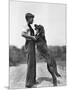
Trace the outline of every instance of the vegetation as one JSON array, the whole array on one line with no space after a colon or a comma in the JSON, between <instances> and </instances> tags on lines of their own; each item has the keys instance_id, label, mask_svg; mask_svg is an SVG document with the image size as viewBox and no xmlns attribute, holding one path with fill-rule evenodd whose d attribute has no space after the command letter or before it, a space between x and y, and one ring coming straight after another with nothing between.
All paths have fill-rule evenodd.
<instances>
[{"instance_id":1,"label":"vegetation","mask_svg":"<svg viewBox=\"0 0 68 90\"><path fill-rule=\"evenodd\" d=\"M25 51L24 46L20 49L14 46L9 46L9 65L11 66L15 66L22 63L25 64L23 63L27 63L27 61L26 56L27 58L27 53ZM65 61L66 63L66 46L49 46L49 50L52 56L53 55L55 57L56 61ZM36 52L36 56L37 60L36 58L37 62L39 62L43 61L43 57L39 55L39 53L40 52ZM37 51L37 49L35 50Z\"/></svg>"}]
</instances>

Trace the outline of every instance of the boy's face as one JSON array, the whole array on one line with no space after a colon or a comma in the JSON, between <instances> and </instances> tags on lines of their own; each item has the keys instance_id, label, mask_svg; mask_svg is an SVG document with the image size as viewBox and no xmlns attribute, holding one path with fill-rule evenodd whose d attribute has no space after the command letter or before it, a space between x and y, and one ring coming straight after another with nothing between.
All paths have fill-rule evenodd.
<instances>
[{"instance_id":1,"label":"boy's face","mask_svg":"<svg viewBox=\"0 0 68 90\"><path fill-rule=\"evenodd\" d=\"M33 19L32 17L28 18L28 22L27 20L28 24L32 24L34 19L34 18Z\"/></svg>"}]
</instances>

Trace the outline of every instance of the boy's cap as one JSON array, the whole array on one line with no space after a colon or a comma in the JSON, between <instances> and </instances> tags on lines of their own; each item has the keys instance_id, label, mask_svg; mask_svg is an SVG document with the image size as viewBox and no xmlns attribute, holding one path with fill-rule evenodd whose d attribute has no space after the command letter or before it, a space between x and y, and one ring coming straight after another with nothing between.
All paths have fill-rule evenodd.
<instances>
[{"instance_id":1,"label":"boy's cap","mask_svg":"<svg viewBox=\"0 0 68 90\"><path fill-rule=\"evenodd\" d=\"M30 17L34 18L34 15L30 13L26 13L25 17L27 18Z\"/></svg>"}]
</instances>

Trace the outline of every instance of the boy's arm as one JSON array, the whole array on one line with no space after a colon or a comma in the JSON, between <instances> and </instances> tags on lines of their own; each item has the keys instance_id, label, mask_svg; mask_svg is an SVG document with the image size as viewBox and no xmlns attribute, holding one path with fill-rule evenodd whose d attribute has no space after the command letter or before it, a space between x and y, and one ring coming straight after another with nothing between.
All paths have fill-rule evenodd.
<instances>
[{"instance_id":1,"label":"boy's arm","mask_svg":"<svg viewBox=\"0 0 68 90\"><path fill-rule=\"evenodd\" d=\"M32 39L32 40L36 41L36 40L35 36L31 36L24 33L23 32L22 36L28 39Z\"/></svg>"}]
</instances>

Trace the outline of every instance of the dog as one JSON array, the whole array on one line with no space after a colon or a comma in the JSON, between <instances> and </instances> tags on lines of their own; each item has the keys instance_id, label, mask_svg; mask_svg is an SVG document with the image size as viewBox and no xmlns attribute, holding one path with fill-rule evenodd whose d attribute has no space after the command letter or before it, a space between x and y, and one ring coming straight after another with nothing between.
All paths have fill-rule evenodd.
<instances>
[{"instance_id":1,"label":"dog","mask_svg":"<svg viewBox=\"0 0 68 90\"><path fill-rule=\"evenodd\" d=\"M34 24L36 25L34 25L35 27L36 33L35 38L36 36L37 42L36 40L37 49L40 53L45 59L45 60L47 63L47 68L48 70L52 76L53 80L53 85L56 86L57 86L57 80L56 75L57 77L61 77L62 76L58 73L57 69L57 65L54 57L50 54L47 46L47 42L45 36L45 31L43 26L41 25Z\"/></svg>"}]
</instances>

